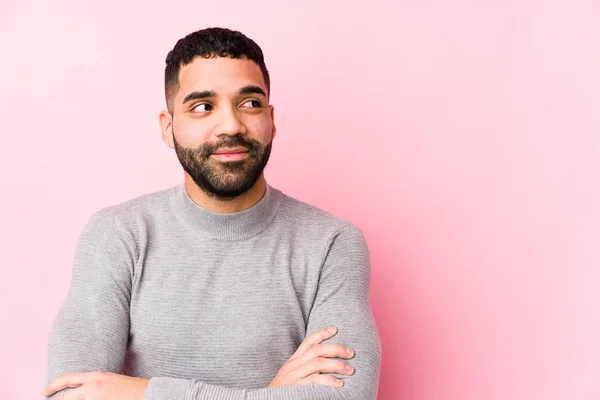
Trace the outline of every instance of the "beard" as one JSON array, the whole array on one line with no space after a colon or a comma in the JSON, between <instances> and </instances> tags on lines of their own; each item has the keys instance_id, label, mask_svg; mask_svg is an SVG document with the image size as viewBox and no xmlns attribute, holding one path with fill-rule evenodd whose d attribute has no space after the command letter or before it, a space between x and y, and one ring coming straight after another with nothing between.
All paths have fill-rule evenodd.
<instances>
[{"instance_id":1,"label":"beard","mask_svg":"<svg viewBox=\"0 0 600 400\"><path fill-rule=\"evenodd\" d=\"M231 200L240 196L253 187L261 176L268 162L271 153L272 141L265 145L254 139L243 139L241 135L227 136L215 143L206 143L194 148L186 148L178 144L173 133L174 146L178 158L183 168L191 177L196 184L210 197L220 200ZM248 155L245 159L225 162L213 159L210 155L222 148L234 148L239 146L248 149Z\"/></svg>"}]
</instances>

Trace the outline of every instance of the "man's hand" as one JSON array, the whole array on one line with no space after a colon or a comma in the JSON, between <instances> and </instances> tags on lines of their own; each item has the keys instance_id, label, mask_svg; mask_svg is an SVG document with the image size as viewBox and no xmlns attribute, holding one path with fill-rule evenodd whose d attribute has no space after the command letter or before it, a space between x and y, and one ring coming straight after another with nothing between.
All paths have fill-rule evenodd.
<instances>
[{"instance_id":1,"label":"man's hand","mask_svg":"<svg viewBox=\"0 0 600 400\"><path fill-rule=\"evenodd\" d=\"M281 368L268 387L309 384L315 384L333 387L343 387L343 381L331 375L320 374L322 372L335 373L347 375L353 375L354 369L348 364L338 360L333 360L329 358L343 358L347 359L352 358L354 354L353 350L338 344L321 344L321 342L334 336L337 332L336 327L331 327L319 331L305 338L297 350Z\"/></svg>"},{"instance_id":2,"label":"man's hand","mask_svg":"<svg viewBox=\"0 0 600 400\"><path fill-rule=\"evenodd\" d=\"M51 381L46 387L43 395L50 396L66 387L77 388L59 394L55 400L143 400L145 391L149 381L150 380L145 378L131 377L103 371L90 372L70 373L62 375Z\"/></svg>"}]
</instances>

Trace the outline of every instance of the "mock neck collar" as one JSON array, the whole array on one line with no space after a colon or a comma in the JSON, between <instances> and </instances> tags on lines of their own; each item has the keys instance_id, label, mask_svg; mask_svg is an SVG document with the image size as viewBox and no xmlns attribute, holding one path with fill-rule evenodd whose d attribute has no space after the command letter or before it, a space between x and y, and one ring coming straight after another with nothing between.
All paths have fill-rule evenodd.
<instances>
[{"instance_id":1,"label":"mock neck collar","mask_svg":"<svg viewBox=\"0 0 600 400\"><path fill-rule=\"evenodd\" d=\"M181 183L173 188L171 203L176 214L202 237L210 239L227 240L241 240L249 238L263 231L270 223L277 212L282 198L281 192L267 184L265 192L260 201L253 206L245 210L233 213L217 213L204 208L193 201L185 189L185 184Z\"/></svg>"}]
</instances>

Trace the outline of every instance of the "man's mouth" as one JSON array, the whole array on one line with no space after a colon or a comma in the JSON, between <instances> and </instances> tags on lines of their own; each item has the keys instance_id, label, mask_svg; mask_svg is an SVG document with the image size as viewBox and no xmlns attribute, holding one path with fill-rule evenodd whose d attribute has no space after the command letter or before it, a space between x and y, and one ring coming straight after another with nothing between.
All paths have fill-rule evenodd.
<instances>
[{"instance_id":1,"label":"man's mouth","mask_svg":"<svg viewBox=\"0 0 600 400\"><path fill-rule=\"evenodd\" d=\"M244 153L248 153L249 149L242 147L238 147L234 148L230 148L220 149L213 153L215 155L227 155Z\"/></svg>"},{"instance_id":2,"label":"man's mouth","mask_svg":"<svg viewBox=\"0 0 600 400\"><path fill-rule=\"evenodd\" d=\"M220 149L213 153L212 156L217 159L227 161L241 160L248 157L249 151L247 148L239 147L235 147L237 148L232 148Z\"/></svg>"}]
</instances>

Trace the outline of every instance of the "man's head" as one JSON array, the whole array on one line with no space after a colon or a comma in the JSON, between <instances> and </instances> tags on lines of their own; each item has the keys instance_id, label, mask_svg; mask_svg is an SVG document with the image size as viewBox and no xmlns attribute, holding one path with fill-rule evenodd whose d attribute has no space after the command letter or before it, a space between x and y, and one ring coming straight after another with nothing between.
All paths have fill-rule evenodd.
<instances>
[{"instance_id":1,"label":"man's head","mask_svg":"<svg viewBox=\"0 0 600 400\"><path fill-rule=\"evenodd\" d=\"M168 146L175 149L181 165L199 187L208 195L223 200L236 198L250 189L261 177L270 155L272 141L275 135L274 114L273 106L269 105L270 83L262 52L256 43L239 32L221 28L208 28L190 34L179 40L167 56L165 72L165 93L168 111L162 111L160 117L163 139ZM241 151L237 154L221 154Z\"/></svg>"}]
</instances>

